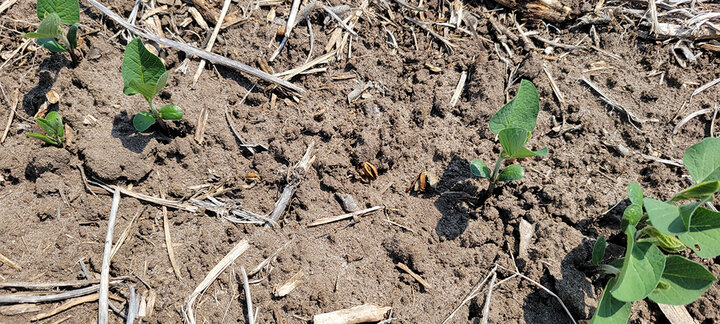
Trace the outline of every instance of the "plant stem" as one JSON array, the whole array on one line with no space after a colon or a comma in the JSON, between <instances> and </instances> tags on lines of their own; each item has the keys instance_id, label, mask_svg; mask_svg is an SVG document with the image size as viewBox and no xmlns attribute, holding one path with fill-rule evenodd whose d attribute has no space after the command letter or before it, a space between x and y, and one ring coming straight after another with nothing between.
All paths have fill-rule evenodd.
<instances>
[{"instance_id":1,"label":"plant stem","mask_svg":"<svg viewBox=\"0 0 720 324\"><path fill-rule=\"evenodd\" d=\"M151 114L155 117L156 122L160 127L163 132L168 135L170 135L169 130L163 119L160 118L160 115L153 103L151 98L151 100L148 100L149 105Z\"/></svg>"},{"instance_id":2,"label":"plant stem","mask_svg":"<svg viewBox=\"0 0 720 324\"><path fill-rule=\"evenodd\" d=\"M71 63L73 67L77 66L78 62L79 64L79 59L74 50L71 46L69 41L65 35L61 32L59 36L60 40L67 49L69 55L70 55L71 59Z\"/></svg>"},{"instance_id":3,"label":"plant stem","mask_svg":"<svg viewBox=\"0 0 720 324\"><path fill-rule=\"evenodd\" d=\"M150 111L153 116L158 120L160 119L160 118L159 114L154 105L152 101L153 100L148 100L149 105L150 107Z\"/></svg>"},{"instance_id":4,"label":"plant stem","mask_svg":"<svg viewBox=\"0 0 720 324\"><path fill-rule=\"evenodd\" d=\"M490 183L488 187L488 195L491 195L496 185L497 179L501 165L504 159L502 157L502 152L501 152L496 162L492 173L489 179Z\"/></svg>"},{"instance_id":5,"label":"plant stem","mask_svg":"<svg viewBox=\"0 0 720 324\"><path fill-rule=\"evenodd\" d=\"M607 264L603 264L599 266L599 269L607 273L615 274L616 275L620 273L620 270L613 266Z\"/></svg>"}]
</instances>

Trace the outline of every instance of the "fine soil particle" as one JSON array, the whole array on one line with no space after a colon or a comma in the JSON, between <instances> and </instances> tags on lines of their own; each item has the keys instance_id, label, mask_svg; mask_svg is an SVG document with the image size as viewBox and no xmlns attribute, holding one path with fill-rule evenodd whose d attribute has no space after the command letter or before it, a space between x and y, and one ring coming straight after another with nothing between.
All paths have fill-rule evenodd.
<instances>
[{"instance_id":1,"label":"fine soil particle","mask_svg":"<svg viewBox=\"0 0 720 324\"><path fill-rule=\"evenodd\" d=\"M395 50L378 19L361 19L355 29L361 37L352 41L352 53L330 61L327 70L290 79L308 91L298 100L262 83L242 102L255 80L233 70L209 64L195 86L191 80L199 60L190 59L186 74L180 68L187 56L167 47L160 51L171 77L155 104L176 103L186 112L182 121L169 123L168 134L156 129L141 134L132 129L132 115L147 108L140 96L124 96L121 74L123 37L109 38L121 30L92 7L82 7L81 28L88 32L81 47L86 59L71 69L67 55L52 54L31 44L21 59L4 67L0 79L8 98L18 88L21 101L6 141L0 145L0 252L22 267L22 271L0 263L1 280L45 282L81 279L81 261L93 275L99 275L111 198L106 193L95 195L86 190L83 178L126 187L140 193L184 201L196 194L200 185L222 191L216 198L262 215L270 212L285 185L289 168L298 162L311 142L315 142L318 155L277 228L233 224L209 211L195 213L169 209L168 220L181 279L175 277L166 251L161 208L123 196L116 226L116 238L129 226L129 235L113 259L110 275L140 278L158 294L153 314L145 323L181 323L185 301L205 275L236 244L246 238L251 247L200 296L194 310L200 322L244 322L244 299L237 277L241 265L250 270L288 242L269 268L250 278L253 304L260 308L258 322L306 323L316 314L368 303L393 307L392 315L399 323L441 323L495 264L514 270L511 254L517 255L520 220L524 219L536 227L526 257L515 259L520 272L558 294L576 320L592 316L606 279L589 266L592 245L600 234L609 239L608 255L621 256L624 244L619 227L628 183L639 182L648 195L662 199L689 185L682 168L651 162L636 152L677 160L687 147L708 135L710 116L693 119L676 134L670 135L678 116L715 104L718 91L704 91L685 106L691 91L720 76L718 55L703 55L687 69L680 68L669 53L672 45L646 42L614 25L597 28L603 51L574 51L567 55L519 54L502 61L493 47L462 33L452 41L460 45L449 54L431 35L387 24L399 44ZM541 109L531 148L549 147L550 155L522 162L527 174L521 181L500 185L487 205L480 208L462 196L477 196L489 183L471 176L468 165L476 157L492 164L500 149L486 122L517 91L517 82L507 86L508 73L535 83L540 95ZM493 289L490 323L566 323L570 321L557 300L528 281L514 278ZM278 24L265 22L269 7L260 7L245 23L223 30L214 52L250 64L273 54ZM31 118L44 102L44 94L52 88L63 97L54 109L74 131L74 144L68 148L51 147L25 135L37 130ZM278 72L302 65L310 48L304 21L271 67ZM384 205L384 211L318 227L307 227L314 219L346 213L334 193L350 194L360 209ZM31 1L19 1L0 17L0 24L23 33L35 30L35 7ZM720 322L720 288L716 285L686 309L700 323ZM651 121L633 126L625 114L604 104L581 79L588 78L635 115ZM480 322L485 295L484 291L456 313L454 323ZM433 192L407 194L411 181L423 170L437 174L441 180ZM315 39L315 58L328 41L333 25L318 14L311 15ZM632 322L664 322L657 306L643 301L633 304ZM547 37L571 45L581 40L589 30L561 25ZM95 322L98 304L86 303L64 312L76 323ZM270 150L249 155L227 127L225 108L244 141L266 145ZM305 273L301 284L286 297L274 298L273 289L301 270ZM200 47L206 33L193 23L176 35ZM373 182L362 181L355 169L362 161L375 165L380 176ZM24 42L15 30L0 39L3 54ZM202 109L210 110L202 145L193 139ZM173 16L183 17L188 7L183 2L160 15L165 26ZM457 105L448 104L463 71L469 75ZM351 103L347 96L361 81L375 84ZM35 314L0 315L0 322L27 322ZM127 18L133 1L111 3L110 8ZM395 265L402 262L431 285L426 288ZM553 76L564 97L562 105L552 91L545 70ZM493 9L493 4L468 3L469 11ZM289 3L277 7L276 17L287 18ZM484 20L476 29L485 37L492 37ZM720 263L702 260L717 277ZM0 118L3 128L11 110L1 109ZM247 173L257 173L262 181L246 180ZM429 12L434 16L438 1L428 2ZM500 269L498 281L513 273ZM57 305L40 305L44 312ZM112 293L125 297L122 288ZM618 151L618 144L632 153Z\"/></svg>"}]
</instances>

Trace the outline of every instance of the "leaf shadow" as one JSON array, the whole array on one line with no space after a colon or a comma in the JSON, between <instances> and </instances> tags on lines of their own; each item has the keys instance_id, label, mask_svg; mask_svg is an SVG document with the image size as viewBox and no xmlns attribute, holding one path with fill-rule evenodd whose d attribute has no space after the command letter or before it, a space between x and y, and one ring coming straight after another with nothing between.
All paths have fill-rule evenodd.
<instances>
[{"instance_id":1,"label":"leaf shadow","mask_svg":"<svg viewBox=\"0 0 720 324\"><path fill-rule=\"evenodd\" d=\"M33 116L38 112L39 108L46 100L45 94L52 89L60 74L60 70L64 67L69 66L70 62L67 58L60 54L54 54L46 58L40 63L37 74L38 82L34 87L27 91L25 93L22 99L21 106L22 110L29 116ZM58 104L49 106L52 108Z\"/></svg>"},{"instance_id":2,"label":"leaf shadow","mask_svg":"<svg viewBox=\"0 0 720 324\"><path fill-rule=\"evenodd\" d=\"M469 221L472 217L467 211L462 210L458 210L458 205L461 200L455 195L440 195L435 202L435 206L442 216L438 221L435 230L438 236L450 240L458 238L467 228ZM438 189L447 192L456 192L465 193L470 196L476 196L479 190L479 188L467 180L472 177L469 167L470 162L466 159L457 156L453 156L441 176L438 185Z\"/></svg>"},{"instance_id":3,"label":"leaf shadow","mask_svg":"<svg viewBox=\"0 0 720 324\"><path fill-rule=\"evenodd\" d=\"M159 136L156 132L148 134L143 134L136 131L132 123L132 117L128 116L127 112L122 111L119 115L115 116L111 132L112 136L119 139L124 147L135 153L142 153L148 144L153 138L162 139L167 139L163 136ZM152 126L149 130L153 130Z\"/></svg>"}]
</instances>

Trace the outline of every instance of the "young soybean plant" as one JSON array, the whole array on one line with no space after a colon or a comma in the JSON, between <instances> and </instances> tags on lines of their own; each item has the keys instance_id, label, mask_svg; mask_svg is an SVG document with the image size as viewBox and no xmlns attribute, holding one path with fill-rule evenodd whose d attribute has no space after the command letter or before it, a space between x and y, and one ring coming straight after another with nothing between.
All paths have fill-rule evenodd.
<instances>
[{"instance_id":1,"label":"young soybean plant","mask_svg":"<svg viewBox=\"0 0 720 324\"><path fill-rule=\"evenodd\" d=\"M78 0L37 0L37 15L41 22L36 32L26 33L23 37L36 38L39 45L55 53L68 52L71 58L73 66L77 65L78 61L78 57L74 52L77 46L77 37L79 17L79 5ZM62 24L70 26L66 35L64 35L60 25Z\"/></svg>"},{"instance_id":2,"label":"young soybean plant","mask_svg":"<svg viewBox=\"0 0 720 324\"><path fill-rule=\"evenodd\" d=\"M65 140L64 135L64 127L61 116L57 112L53 111L48 113L45 118L36 118L35 120L38 125L44 130L45 134L35 133L26 134L30 137L39 139L49 144L57 146L62 147Z\"/></svg>"},{"instance_id":3,"label":"young soybean plant","mask_svg":"<svg viewBox=\"0 0 720 324\"><path fill-rule=\"evenodd\" d=\"M472 173L477 176L489 179L490 183L487 192L491 194L497 182L519 180L524 176L524 169L519 165L513 164L501 169L503 162L507 160L512 160L544 155L548 154L548 148L543 148L534 152L524 146L531 139L531 131L535 128L539 111L539 97L536 88L530 81L522 80L518 91L515 97L501 108L489 121L490 130L498 136L502 149L492 170L481 160L477 159L471 162L470 167Z\"/></svg>"},{"instance_id":4,"label":"young soybean plant","mask_svg":"<svg viewBox=\"0 0 720 324\"><path fill-rule=\"evenodd\" d=\"M703 294L718 279L702 265L676 254L688 247L700 257L712 259L720 255L720 214L709 204L720 189L720 138L708 138L688 148L684 154L683 161L695 185L676 194L668 201L661 201L643 196L642 188L636 183L631 183L627 189L631 204L624 210L621 226L627 237L625 257L606 264L601 264L606 246L604 237L599 238L593 250L592 262L605 272L615 275L606 285L591 323L598 324L627 324L630 315L632 302L646 298L660 304L683 305L693 302Z\"/></svg>"},{"instance_id":5,"label":"young soybean plant","mask_svg":"<svg viewBox=\"0 0 720 324\"><path fill-rule=\"evenodd\" d=\"M135 129L141 133L157 122L165 130L163 120L180 120L183 116L183 112L180 107L172 104L167 105L157 110L153 103L153 99L160 90L165 87L169 74L161 60L155 55L147 50L140 39L136 38L131 41L126 47L122 65L122 72L124 83L124 87L123 92L129 96L137 94L141 94L149 104L150 111L137 113L133 118L133 124Z\"/></svg>"}]
</instances>

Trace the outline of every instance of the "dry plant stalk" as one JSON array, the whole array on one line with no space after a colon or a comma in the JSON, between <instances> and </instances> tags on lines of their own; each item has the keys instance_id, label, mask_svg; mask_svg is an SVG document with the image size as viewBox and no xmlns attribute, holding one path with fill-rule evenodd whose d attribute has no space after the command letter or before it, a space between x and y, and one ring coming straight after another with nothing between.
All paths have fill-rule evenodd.
<instances>
[{"instance_id":1,"label":"dry plant stalk","mask_svg":"<svg viewBox=\"0 0 720 324\"><path fill-rule=\"evenodd\" d=\"M0 315L9 316L21 315L22 314L38 312L42 310L40 307L34 304L15 304L17 305L0 306Z\"/></svg>"},{"instance_id":2,"label":"dry plant stalk","mask_svg":"<svg viewBox=\"0 0 720 324\"><path fill-rule=\"evenodd\" d=\"M408 266L403 263L397 263L396 266L410 275L410 276L421 284L425 290L427 290L431 289L431 285L419 275L412 271Z\"/></svg>"},{"instance_id":3,"label":"dry plant stalk","mask_svg":"<svg viewBox=\"0 0 720 324\"><path fill-rule=\"evenodd\" d=\"M119 185L114 192L112 202L110 214L108 220L108 226L105 240L104 251L102 261L101 273L99 289L99 297L98 324L108 324L108 305L109 283L110 279L109 274L111 258L112 243L115 223L120 201L121 191Z\"/></svg>"},{"instance_id":4,"label":"dry plant stalk","mask_svg":"<svg viewBox=\"0 0 720 324\"><path fill-rule=\"evenodd\" d=\"M540 19L552 22L562 22L571 18L572 8L565 4L568 1L556 0L495 0L495 2L510 8L519 10L531 18Z\"/></svg>"},{"instance_id":5,"label":"dry plant stalk","mask_svg":"<svg viewBox=\"0 0 720 324\"><path fill-rule=\"evenodd\" d=\"M209 115L209 109L205 106L198 117L197 128L194 135L194 139L199 143L197 144L202 144L204 141L204 136L207 124L207 122Z\"/></svg>"},{"instance_id":6,"label":"dry plant stalk","mask_svg":"<svg viewBox=\"0 0 720 324\"><path fill-rule=\"evenodd\" d=\"M0 262L4 263L19 271L22 270L22 267L21 267L11 260L5 256L1 253L0 254Z\"/></svg>"},{"instance_id":7,"label":"dry plant stalk","mask_svg":"<svg viewBox=\"0 0 720 324\"><path fill-rule=\"evenodd\" d=\"M342 220L366 215L373 212L381 210L385 207L381 206L375 206L370 208L369 208L337 216L327 217L316 220L308 225L308 227L312 227L326 224Z\"/></svg>"},{"instance_id":8,"label":"dry plant stalk","mask_svg":"<svg viewBox=\"0 0 720 324\"><path fill-rule=\"evenodd\" d=\"M657 304L662 312L671 324L698 324L689 313L685 307L681 305L675 305Z\"/></svg>"},{"instance_id":9,"label":"dry plant stalk","mask_svg":"<svg viewBox=\"0 0 720 324\"><path fill-rule=\"evenodd\" d=\"M249 245L248 240L243 240L231 249L223 259L211 269L203 280L195 289L189 297L183 308L185 323L196 324L193 308L193 304L197 298L222 272L244 252L248 249Z\"/></svg>"},{"instance_id":10,"label":"dry plant stalk","mask_svg":"<svg viewBox=\"0 0 720 324\"><path fill-rule=\"evenodd\" d=\"M215 26L205 49L205 51L210 52L213 47L218 34L221 28L222 24L215 22ZM204 59L200 61L200 62L193 78L192 86L194 87L196 83L201 75L206 63ZM225 0L223 4L222 10L218 21L223 22L227 13L231 0ZM205 0L194 0L195 3L205 3Z\"/></svg>"},{"instance_id":11,"label":"dry plant stalk","mask_svg":"<svg viewBox=\"0 0 720 324\"><path fill-rule=\"evenodd\" d=\"M14 97L13 102L5 129L1 138L0 139L0 143L4 142L6 138L13 120L18 105L19 99L19 89L17 89L12 93L14 93Z\"/></svg>"},{"instance_id":12,"label":"dry plant stalk","mask_svg":"<svg viewBox=\"0 0 720 324\"><path fill-rule=\"evenodd\" d=\"M176 260L173 246L171 237L169 224L167 215L168 211L166 206L162 206L163 221L163 225L165 241L168 254L173 271L178 280L183 280L178 266ZM164 194L161 195L164 197Z\"/></svg>"},{"instance_id":13,"label":"dry plant stalk","mask_svg":"<svg viewBox=\"0 0 720 324\"><path fill-rule=\"evenodd\" d=\"M280 197L276 202L273 210L269 218L272 222L269 224L277 223L280 218L286 209L305 175L315 160L314 147L315 143L313 140L308 147L304 155L300 161L290 169L287 178L287 183Z\"/></svg>"},{"instance_id":14,"label":"dry plant stalk","mask_svg":"<svg viewBox=\"0 0 720 324\"><path fill-rule=\"evenodd\" d=\"M52 310L48 312L39 314L30 319L32 321L36 321L44 319L55 315L73 307L84 303L97 301L99 297L98 292L93 294L84 296L71 299L67 301L61 305Z\"/></svg>"},{"instance_id":15,"label":"dry plant stalk","mask_svg":"<svg viewBox=\"0 0 720 324\"><path fill-rule=\"evenodd\" d=\"M313 318L313 324L352 324L370 322L378 322L384 319L387 312L391 310L391 307L383 307L370 304L365 304L346 309L344 309L322 314L315 315Z\"/></svg>"},{"instance_id":16,"label":"dry plant stalk","mask_svg":"<svg viewBox=\"0 0 720 324\"><path fill-rule=\"evenodd\" d=\"M299 271L283 283L275 287L274 292L275 297L283 297L287 295L298 286L302 283L302 279L304 275L304 271L302 269Z\"/></svg>"}]
</instances>

